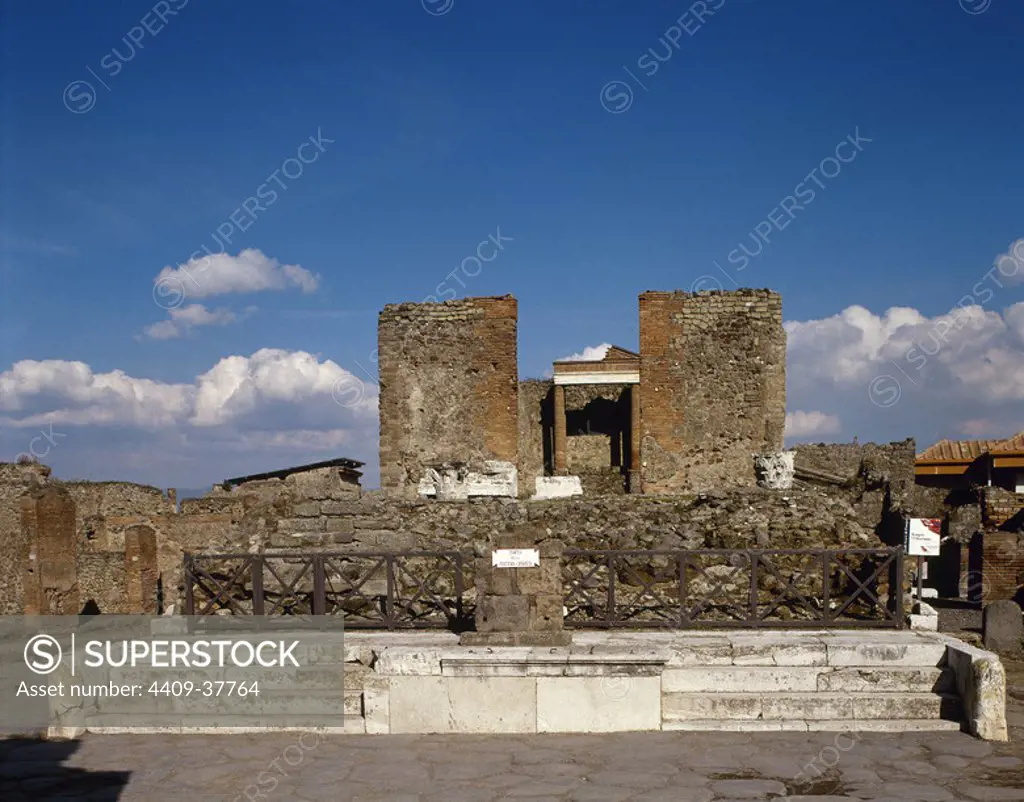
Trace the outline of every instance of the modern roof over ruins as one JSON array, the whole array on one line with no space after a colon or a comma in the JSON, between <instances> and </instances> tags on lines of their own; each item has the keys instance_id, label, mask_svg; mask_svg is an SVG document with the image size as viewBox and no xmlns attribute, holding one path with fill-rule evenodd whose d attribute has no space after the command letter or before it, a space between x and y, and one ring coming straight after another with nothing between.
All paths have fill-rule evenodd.
<instances>
[{"instance_id":1,"label":"modern roof over ruins","mask_svg":"<svg viewBox=\"0 0 1024 802\"><path fill-rule=\"evenodd\" d=\"M252 481L275 479L283 479L290 475L313 470L336 467L342 469L342 472L357 478L363 474L358 469L366 463L346 458L337 458L330 460L324 461L286 468L268 472L226 479L223 483L224 486L231 487Z\"/></svg>"},{"instance_id":2,"label":"modern roof over ruins","mask_svg":"<svg viewBox=\"0 0 1024 802\"><path fill-rule=\"evenodd\" d=\"M1024 456L1024 430L1007 439L963 440L943 439L916 456L917 473L934 473L936 468L943 466L945 472L953 471L964 472L972 464L986 455L993 457L993 467L1010 467L1017 464L1016 458L1012 463L1001 464L1007 459Z\"/></svg>"}]
</instances>

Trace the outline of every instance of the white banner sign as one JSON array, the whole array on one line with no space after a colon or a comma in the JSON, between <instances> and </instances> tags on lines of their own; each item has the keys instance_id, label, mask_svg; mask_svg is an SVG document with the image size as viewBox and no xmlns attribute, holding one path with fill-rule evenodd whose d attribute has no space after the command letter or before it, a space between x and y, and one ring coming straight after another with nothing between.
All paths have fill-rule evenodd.
<instances>
[{"instance_id":1,"label":"white banner sign","mask_svg":"<svg viewBox=\"0 0 1024 802\"><path fill-rule=\"evenodd\" d=\"M907 554L913 556L939 556L942 523L941 519L912 518L907 521L905 546Z\"/></svg>"},{"instance_id":2,"label":"white banner sign","mask_svg":"<svg viewBox=\"0 0 1024 802\"><path fill-rule=\"evenodd\" d=\"M492 552L492 567L511 568L518 568L539 567L540 559L538 549L497 549Z\"/></svg>"}]
</instances>

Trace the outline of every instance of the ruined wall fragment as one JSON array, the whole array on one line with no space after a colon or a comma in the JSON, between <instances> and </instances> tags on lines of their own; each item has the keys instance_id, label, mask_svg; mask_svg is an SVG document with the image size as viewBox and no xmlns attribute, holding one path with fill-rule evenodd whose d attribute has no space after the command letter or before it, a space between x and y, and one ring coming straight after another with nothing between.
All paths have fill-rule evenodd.
<instances>
[{"instance_id":1,"label":"ruined wall fragment","mask_svg":"<svg viewBox=\"0 0 1024 802\"><path fill-rule=\"evenodd\" d=\"M471 467L485 460L501 460L516 464L518 439L517 304L512 296L489 298L472 298L435 304L398 304L385 306L378 319L381 488L390 493L410 497L416 494L427 465L439 463L465 463Z\"/></svg>"},{"instance_id":2,"label":"ruined wall fragment","mask_svg":"<svg viewBox=\"0 0 1024 802\"><path fill-rule=\"evenodd\" d=\"M640 297L641 408L642 424L641 458L644 493L668 493L722 487L755 485L754 454L782 450L785 419L785 333L782 326L781 296L768 290L743 289L732 292L689 293L681 292L644 292Z\"/></svg>"}]
</instances>

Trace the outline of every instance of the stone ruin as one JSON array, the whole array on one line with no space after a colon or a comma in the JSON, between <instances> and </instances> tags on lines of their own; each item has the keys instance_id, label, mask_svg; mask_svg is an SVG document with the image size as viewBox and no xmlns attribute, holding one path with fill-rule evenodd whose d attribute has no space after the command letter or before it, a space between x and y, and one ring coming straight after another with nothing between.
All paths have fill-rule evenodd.
<instances>
[{"instance_id":1,"label":"stone ruin","mask_svg":"<svg viewBox=\"0 0 1024 802\"><path fill-rule=\"evenodd\" d=\"M766 549L875 547L900 544L905 516L945 517L975 531L988 526L927 488L914 486L914 443L800 445L785 453L781 448L785 413L785 343L779 295L762 289L729 293L646 292L639 297L640 351L613 348L598 361L555 364L552 379L518 380L515 299L508 297L387 306L380 315L380 427L381 491L363 492L359 461L340 459L228 480L201 498L177 500L175 492L123 482L61 482L42 465L0 464L0 564L0 611L96 609L105 613L182 610L184 553L461 551L485 557L497 538L530 529L569 549Z\"/></svg>"},{"instance_id":2,"label":"stone ruin","mask_svg":"<svg viewBox=\"0 0 1024 802\"><path fill-rule=\"evenodd\" d=\"M756 485L755 456L782 452L785 415L785 336L780 295L768 290L738 290L730 293L643 292L639 297L639 352L613 346L601 359L554 363L552 380L519 380L517 364L517 301L512 297L469 298L441 303L389 305L379 314L381 488L392 497L427 496L464 499L485 496L552 498L559 495L664 494Z\"/></svg>"}]
</instances>

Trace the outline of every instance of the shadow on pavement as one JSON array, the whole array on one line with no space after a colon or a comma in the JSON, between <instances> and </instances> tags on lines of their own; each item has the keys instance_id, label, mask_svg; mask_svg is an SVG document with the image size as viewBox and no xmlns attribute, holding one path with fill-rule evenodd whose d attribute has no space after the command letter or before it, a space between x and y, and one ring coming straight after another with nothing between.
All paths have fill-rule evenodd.
<instances>
[{"instance_id":1,"label":"shadow on pavement","mask_svg":"<svg viewBox=\"0 0 1024 802\"><path fill-rule=\"evenodd\" d=\"M93 800L117 800L130 779L131 771L92 771L63 765L79 747L79 742L74 740L53 741L34 737L9 737L0 739L0 799L4 802L36 802L40 800L79 796Z\"/></svg>"}]
</instances>

